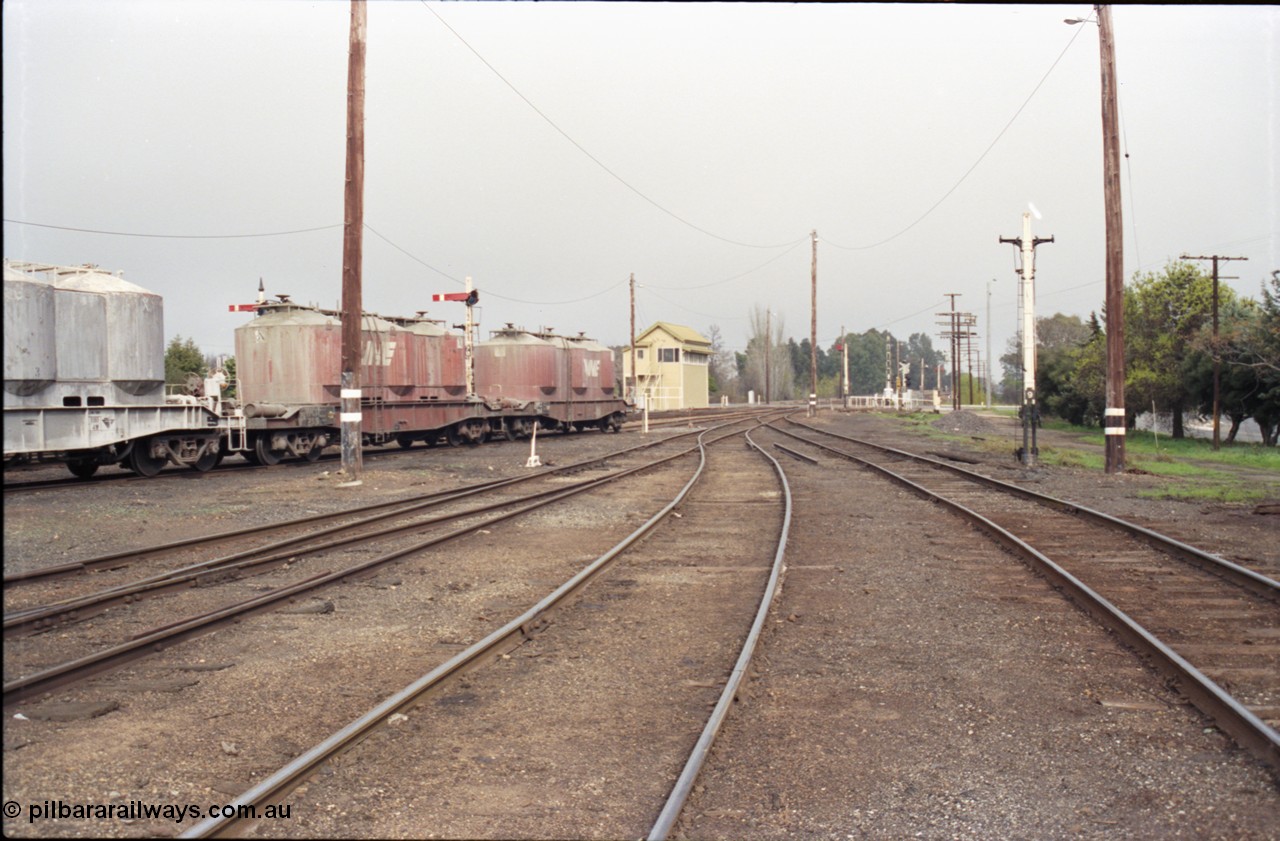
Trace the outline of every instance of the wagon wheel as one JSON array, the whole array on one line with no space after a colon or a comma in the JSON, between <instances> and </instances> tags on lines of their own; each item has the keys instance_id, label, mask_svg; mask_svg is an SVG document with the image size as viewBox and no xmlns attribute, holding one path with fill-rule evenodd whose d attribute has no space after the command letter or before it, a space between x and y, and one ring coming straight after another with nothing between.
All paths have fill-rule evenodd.
<instances>
[{"instance_id":1,"label":"wagon wheel","mask_svg":"<svg viewBox=\"0 0 1280 841\"><path fill-rule=\"evenodd\" d=\"M213 469L221 460L220 455L221 451L207 451L189 466L197 472L207 472Z\"/></svg>"},{"instance_id":2,"label":"wagon wheel","mask_svg":"<svg viewBox=\"0 0 1280 841\"><path fill-rule=\"evenodd\" d=\"M151 455L149 439L144 439L134 443L128 459L129 467L140 476L151 477L159 473L167 462L167 458L162 457L158 458Z\"/></svg>"},{"instance_id":3,"label":"wagon wheel","mask_svg":"<svg viewBox=\"0 0 1280 841\"><path fill-rule=\"evenodd\" d=\"M268 442L270 440L265 436L256 438L253 450L256 464L267 466L272 466L278 464L281 460L283 456L283 451L271 449Z\"/></svg>"},{"instance_id":4,"label":"wagon wheel","mask_svg":"<svg viewBox=\"0 0 1280 841\"><path fill-rule=\"evenodd\" d=\"M510 442L516 441L518 437L518 433L515 427L515 422L509 420L502 423L502 433L505 439Z\"/></svg>"},{"instance_id":5,"label":"wagon wheel","mask_svg":"<svg viewBox=\"0 0 1280 841\"><path fill-rule=\"evenodd\" d=\"M83 479L91 477L98 470L99 464L96 459L78 459L67 462L67 466L71 473L75 476Z\"/></svg>"},{"instance_id":6,"label":"wagon wheel","mask_svg":"<svg viewBox=\"0 0 1280 841\"><path fill-rule=\"evenodd\" d=\"M304 453L304 457L307 462L314 463L318 461L321 457L323 448L314 444Z\"/></svg>"},{"instance_id":7,"label":"wagon wheel","mask_svg":"<svg viewBox=\"0 0 1280 841\"><path fill-rule=\"evenodd\" d=\"M465 440L461 432L461 424L456 424L448 428L446 432L446 438L447 442L450 447L461 447Z\"/></svg>"},{"instance_id":8,"label":"wagon wheel","mask_svg":"<svg viewBox=\"0 0 1280 841\"><path fill-rule=\"evenodd\" d=\"M396 434L395 438L396 442L401 448L408 449L414 446L416 438L412 433L402 432Z\"/></svg>"}]
</instances>

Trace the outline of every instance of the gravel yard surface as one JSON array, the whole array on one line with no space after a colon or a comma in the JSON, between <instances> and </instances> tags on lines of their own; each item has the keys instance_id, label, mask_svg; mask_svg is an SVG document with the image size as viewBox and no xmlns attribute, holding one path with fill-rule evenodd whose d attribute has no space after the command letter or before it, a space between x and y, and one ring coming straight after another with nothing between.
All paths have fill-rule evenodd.
<instances>
[{"instance_id":1,"label":"gravel yard surface","mask_svg":"<svg viewBox=\"0 0 1280 841\"><path fill-rule=\"evenodd\" d=\"M1274 778L1215 729L1137 658L1020 563L939 509L849 465L812 465L775 453L786 469L796 504L784 584L748 682L724 727L675 834L689 838L1280 837L1280 792ZM121 670L4 711L5 802L206 804L226 801L327 734L320 721L343 723L518 612L654 512L682 481L674 471L611 487L591 504L565 505L467 539L454 550L411 560L316 596L328 611L301 603L176 647ZM616 741L592 739L589 748L624 769L638 733L662 726L605 681L596 691L581 672L595 655L573 656L584 628L628 626L647 648L677 653L654 606L635 627L622 611L636 584L585 590L586 618L562 629L553 624L511 660L476 671L463 686L386 736L441 784L459 783L445 822L415 797L388 795L405 781L359 776L369 800L330 786L331 775L292 798L297 832L346 837L617 837L609 782L572 779L585 747L519 736L519 699L554 694L555 678L576 682L574 697ZM11 495L5 501L5 572L527 472L527 442L370 458L361 488L343 488L325 465ZM1011 458L1019 437L1012 421L962 411L917 425L878 415L822 413L815 425L957 459L963 466L1127 518L1254 568L1280 569L1280 519L1268 505L1228 505L1144 496L1178 480L1137 472L1111 477L1082 468L1022 467ZM178 834L192 822L109 820L30 822L5 818L6 835L135 837ZM640 433L539 437L541 461L561 465L641 441ZM700 691L724 677L675 656L671 680ZM461 718L516 679L500 720ZM1242 469L1238 481L1261 484L1280 503L1280 478ZM399 816L370 811L374 789L404 805ZM1040 447L1081 447L1070 434L1041 432ZM656 571L629 568L620 580L645 582ZM628 813L657 815L657 802L627 805ZM757 441L796 446L793 440L761 430ZM666 563L698 565L669 546ZM471 750L488 732L491 749ZM269 834L295 834L281 822ZM452 742L454 727L472 741Z\"/></svg>"},{"instance_id":2,"label":"gravel yard surface","mask_svg":"<svg viewBox=\"0 0 1280 841\"><path fill-rule=\"evenodd\" d=\"M791 462L787 470L798 498L786 583L750 686L720 738L679 827L681 838L1024 838L1105 837L1274 838L1280 831L1280 802L1274 780L1183 702L1136 658L1016 560L932 505L856 470ZM1180 531L1213 540L1215 550L1276 558L1276 519L1229 510L1166 510L1132 496L1150 477L1120 476L1119 489L1090 474L1045 469L1024 475L1038 490L1171 527L1190 517L1204 520ZM900 448L920 451L927 441L874 418L826 416L814 425L857 436L896 439ZM1004 423L971 416L944 416L936 426L968 436L1000 437ZM978 472L1020 474L997 458L949 441L927 446L978 461Z\"/></svg>"}]
</instances>

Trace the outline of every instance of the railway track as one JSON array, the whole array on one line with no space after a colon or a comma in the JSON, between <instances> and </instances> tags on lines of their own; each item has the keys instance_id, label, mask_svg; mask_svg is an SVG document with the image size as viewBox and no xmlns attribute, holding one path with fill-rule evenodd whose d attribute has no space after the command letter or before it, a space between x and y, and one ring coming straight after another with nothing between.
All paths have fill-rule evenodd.
<instances>
[{"instance_id":1,"label":"railway track","mask_svg":"<svg viewBox=\"0 0 1280 841\"><path fill-rule=\"evenodd\" d=\"M83 477L67 476L65 465L51 462L13 470L14 475L29 473L38 477L25 480L5 481L2 487L5 495L47 490L65 490L89 488L104 484L113 484L129 482L180 481L196 481L204 477L221 477L246 472L303 469L317 464L329 465L341 462L340 453L330 452L311 459L287 459L268 465L259 464L244 457L221 463L213 470L203 471L167 466L151 477L141 476L122 466L119 470ZM372 460L397 458L412 454L419 455L425 450L432 449L448 450L452 445L445 444L430 447L420 442L407 446L367 446L362 451L362 458ZM485 445L505 443L503 438L497 437ZM55 479L51 473L58 473Z\"/></svg>"},{"instance_id":2,"label":"railway track","mask_svg":"<svg viewBox=\"0 0 1280 841\"><path fill-rule=\"evenodd\" d=\"M248 460L239 459L218 465L214 470L205 472L168 466L152 477L143 477L125 469L85 477L67 476L65 466L55 462L15 469L9 474L16 477L0 486L5 495L48 490L70 490L124 482L164 480L168 481L195 480L207 475L224 476L241 472L303 468L315 464L330 464L341 461L338 453L331 452L310 460L289 460L270 465L261 465ZM755 418L777 410L753 409L733 411L708 410L692 413L668 413L649 419L650 428L691 427ZM408 446L365 447L362 456L368 459L392 458L433 448L419 442ZM629 420L624 425L625 429L633 431L642 427L642 420ZM24 479L15 478L29 473L37 478ZM503 440L500 435L491 442L501 444ZM448 444L441 444L437 449L448 450Z\"/></svg>"},{"instance_id":3,"label":"railway track","mask_svg":"<svg viewBox=\"0 0 1280 841\"><path fill-rule=\"evenodd\" d=\"M1028 570L906 492L855 479L842 457L764 427L750 434L794 474L798 515L788 545L787 591L762 629L756 597L779 592L779 486L736 432L707 446L707 472L649 532L575 586L571 583L650 519L689 484L692 456L473 532L467 538L347 577L317 598L288 600L85 681L6 705L6 798L35 804L48 791L90 802L112 791L145 801L226 804L240 816L257 803L258 818L193 830L191 821L96 825L95 834L174 833L286 836L729 837L869 834L1050 835L1176 827L1175 809L1186 808L1197 834L1264 838L1274 794L1264 772L1194 710ZM181 603L166 597L8 642L55 650L61 639L135 627L107 621ZM637 464L639 453L545 478L561 489ZM6 590L163 572L138 558L129 571L64 574ZM518 484L424 510L425 518L530 491ZM496 462L467 455L433 476L447 480ZM229 537L215 551L231 554L289 535ZM739 643L756 639L762 664L748 670ZM299 761L312 765L270 792L264 786ZM262 805L293 804L287 820L264 819ZM449 672L412 698L400 694L436 671ZM282 581L262 576L243 580L259 596ZM856 447L795 427L806 438L852 452ZM78 834L83 827L55 821L45 834ZM1156 822L1145 805L1154 792L1163 792ZM294 528L316 531L341 523L340 518ZM561 602L529 613L566 586ZM325 757L325 733L341 739ZM33 829L5 820L11 835Z\"/></svg>"},{"instance_id":4,"label":"railway track","mask_svg":"<svg viewBox=\"0 0 1280 841\"><path fill-rule=\"evenodd\" d=\"M13 605L5 614L6 658L14 669L33 662L42 664L3 685L6 705L123 665L159 649L297 599L354 576L366 575L404 557L428 550L624 478L678 460L697 448L682 444L680 435L525 477L485 483L447 493L366 507L356 514L341 512L280 524L294 535L231 553L190 561L190 551L244 537L247 530L259 539L276 531L265 526L152 548L158 553L181 549L189 560L142 577L79 592L50 602ZM156 623L123 638L104 643L98 628L81 628L84 621L121 604L130 606L130 620ZM69 567L93 569L128 563L130 553L118 553ZM635 463L590 478L566 479L567 475L601 468L603 462L623 462L629 455ZM56 638L18 639L55 628L62 629ZM544 485L533 492L512 494L514 488L527 482ZM320 530L317 524L345 515L344 521ZM49 575L67 573L66 565L47 569ZM654 458L646 453L655 446L667 450ZM154 599L167 592L178 598Z\"/></svg>"},{"instance_id":5,"label":"railway track","mask_svg":"<svg viewBox=\"0 0 1280 841\"><path fill-rule=\"evenodd\" d=\"M698 472L643 525L507 624L416 680L273 773L233 802L238 814L274 803L340 754L373 735L383 735L375 746L356 748L335 772L297 792L304 801L344 796L335 788L367 794L369 780L380 781L369 812L388 817L387 823L309 825L306 831L324 834L400 834L413 824L396 824L394 816L431 808L437 832L456 836L553 834L574 837L589 834L588 823L548 825L541 815L490 805L479 815L467 805L481 792L517 787L555 813L557 804L583 791L597 803L580 815L606 814L604 833L610 837L633 836L648 826L650 838L665 838L744 676L774 594L780 587L791 502L780 467L757 446L734 446L735 435L703 451ZM492 755L464 780L450 780L449 763L439 761L444 742L450 744L446 757L480 751ZM255 822L217 817L190 829L183 837L210 837L243 833ZM676 637L650 642L642 629L661 617L664 623L678 616ZM714 681L676 680L673 659L698 665L697 674L720 674ZM538 776L512 776L506 762L536 762ZM292 828L256 823L261 835L292 834ZM615 727L601 727L600 701L606 698ZM483 663L497 664L464 678L462 674ZM439 813L452 800L460 806L446 817ZM309 815L326 815L324 808L302 806ZM681 554L691 546L700 550L693 560ZM702 478L708 458L720 463ZM392 780L413 780L412 785L394 786Z\"/></svg>"},{"instance_id":6,"label":"railway track","mask_svg":"<svg viewBox=\"0 0 1280 841\"><path fill-rule=\"evenodd\" d=\"M461 487L303 517L115 552L82 560L8 574L3 578L6 586L110 569L122 569L144 558L174 554L182 551L201 550L251 537L260 539L283 537L298 531L312 538L316 527L336 521L349 520L353 526L369 523L397 513L424 509L493 489L541 480L548 476L582 471L629 453L638 452L695 435L695 430L659 440L629 446L596 458L584 459L510 479L480 482ZM273 542L271 549L283 548Z\"/></svg>"},{"instance_id":7,"label":"railway track","mask_svg":"<svg viewBox=\"0 0 1280 841\"><path fill-rule=\"evenodd\" d=\"M939 461L829 432L789 419L787 428L770 427L816 452L849 460L897 481L915 493L945 505L1029 563L1050 582L1176 682L1180 692L1240 744L1280 774L1280 736L1274 727L1280 722L1280 585L1272 578L1146 529L1073 503L1048 497Z\"/></svg>"}]
</instances>

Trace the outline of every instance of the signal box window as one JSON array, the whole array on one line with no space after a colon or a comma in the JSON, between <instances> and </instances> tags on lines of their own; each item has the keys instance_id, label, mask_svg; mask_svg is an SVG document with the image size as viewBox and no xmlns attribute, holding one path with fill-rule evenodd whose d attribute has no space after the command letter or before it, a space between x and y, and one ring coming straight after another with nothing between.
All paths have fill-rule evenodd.
<instances>
[{"instance_id":1,"label":"signal box window","mask_svg":"<svg viewBox=\"0 0 1280 841\"><path fill-rule=\"evenodd\" d=\"M680 361L679 354L679 348L659 348L659 362L666 363L674 363Z\"/></svg>"}]
</instances>

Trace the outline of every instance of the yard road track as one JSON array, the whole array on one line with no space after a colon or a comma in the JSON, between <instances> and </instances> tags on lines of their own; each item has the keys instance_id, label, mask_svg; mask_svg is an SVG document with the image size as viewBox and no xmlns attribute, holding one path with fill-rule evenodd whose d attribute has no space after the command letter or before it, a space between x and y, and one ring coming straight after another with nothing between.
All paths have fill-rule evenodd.
<instances>
[{"instance_id":1,"label":"yard road track","mask_svg":"<svg viewBox=\"0 0 1280 841\"><path fill-rule=\"evenodd\" d=\"M1067 585L990 535L997 530L826 447L854 452L860 447L770 417L771 411L730 426L700 415L696 428L549 437L537 445L544 467L528 469L529 448L465 447L379 462L356 494L317 470L245 473L242 482L152 483L6 497L6 575L64 569L6 584L11 616L105 589L179 569L244 554L198 585L132 601L5 639L7 677L19 678L131 637L143 656L4 705L4 798L17 804L198 804L200 816L36 820L4 817L6 837L219 836L573 838L850 838L1214 837L1272 841L1280 830L1280 784L1269 769L1191 702L1182 685L1059 590ZM1275 573L1280 522L1249 510L1144 496L1160 480L1142 472L1105 480L1079 468L1024 470L970 438L928 439L951 463L1095 505L1238 562L1231 599ZM921 425L985 434L974 418L908 418L826 411L804 424L913 451ZM215 622L188 637L154 644L147 633L205 618ZM257 806L259 816L210 826L203 819L225 806ZM243 601L250 611L237 617L212 615ZM1111 523L1085 542L1119 539ZM409 532L361 539L415 521ZM325 540L357 541L307 554ZM1239 612L1234 603L1202 608L1224 614Z\"/></svg>"},{"instance_id":2,"label":"yard road track","mask_svg":"<svg viewBox=\"0 0 1280 841\"><path fill-rule=\"evenodd\" d=\"M378 513L262 548L206 560L115 587L6 614L6 671L20 672L22 677L6 678L4 693L6 705L114 668L165 647L352 577L368 574L407 555L428 550L485 528L690 454L697 446L675 439L629 448L630 464L623 467L624 453L530 477L543 480L538 491L510 493L515 481L496 483ZM133 608L124 631L113 631L120 623L109 616L102 625L87 626L81 622L118 603ZM31 639L13 636L22 631L41 631L56 623L62 633ZM415 516L442 503L453 503L452 508L423 519ZM604 473L580 478L576 473L593 468ZM124 633L124 639L111 640L111 633ZM382 525L389 517L402 522Z\"/></svg>"},{"instance_id":3,"label":"yard road track","mask_svg":"<svg viewBox=\"0 0 1280 841\"><path fill-rule=\"evenodd\" d=\"M289 797L308 818L288 827L260 821L253 831L271 837L389 837L421 835L425 826L441 837L640 837L650 830L692 753L699 753L709 713L732 703L721 698L727 680L743 671L744 641L758 636L762 602L778 585L787 506L776 465L737 435L708 446L706 468L683 500L646 536L490 668L476 669L399 709L399 716L315 774ZM197 828L191 835L228 832L226 826Z\"/></svg>"},{"instance_id":4,"label":"yard road track","mask_svg":"<svg viewBox=\"0 0 1280 841\"><path fill-rule=\"evenodd\" d=\"M1025 553L1037 570L1178 682L1180 691L1280 777L1280 613L1280 583L1145 529L1122 530L1123 523L1112 518L1099 519L1082 507L1035 495L937 461L798 424L805 431L794 436L825 453L840 455L884 473L953 508L1010 550Z\"/></svg>"},{"instance_id":5,"label":"yard road track","mask_svg":"<svg viewBox=\"0 0 1280 841\"><path fill-rule=\"evenodd\" d=\"M1277 788L1273 778L1110 634L1052 588L1043 577L937 504L836 456L773 431L763 429L752 437L811 455L817 460L784 460L796 507L788 545L786 582L756 653L756 664L672 834L679 839L735 838L786 841L797 838L1115 838L1213 837L1262 840L1277 837ZM866 428L855 419L835 419L831 428Z\"/></svg>"}]
</instances>

